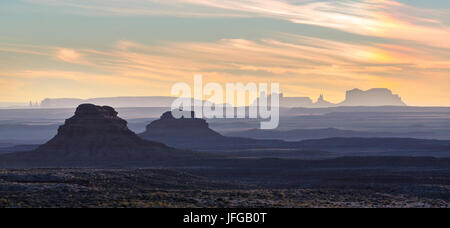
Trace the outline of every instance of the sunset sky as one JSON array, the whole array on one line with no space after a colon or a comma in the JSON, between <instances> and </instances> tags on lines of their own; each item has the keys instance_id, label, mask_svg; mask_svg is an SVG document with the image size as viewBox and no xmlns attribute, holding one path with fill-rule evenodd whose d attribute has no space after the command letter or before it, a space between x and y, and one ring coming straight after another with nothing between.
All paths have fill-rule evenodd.
<instances>
[{"instance_id":1,"label":"sunset sky","mask_svg":"<svg viewBox=\"0 0 450 228\"><path fill-rule=\"evenodd\" d=\"M315 99L323 93L330 102L339 102L344 99L345 91L351 89L389 88L410 105L433 105L450 106L450 1L446 0L276 0L0 0L0 102L22 102L63 97L86 98L97 97L169 95L172 85L177 82L192 82L194 74L202 74L207 82L280 82L282 91L288 96L309 96Z\"/></svg>"}]
</instances>

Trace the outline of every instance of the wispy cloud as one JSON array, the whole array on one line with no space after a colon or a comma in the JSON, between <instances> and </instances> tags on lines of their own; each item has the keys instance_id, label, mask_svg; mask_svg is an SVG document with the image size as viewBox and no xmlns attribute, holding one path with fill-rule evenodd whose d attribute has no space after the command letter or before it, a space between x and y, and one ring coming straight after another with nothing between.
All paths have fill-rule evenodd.
<instances>
[{"instance_id":1,"label":"wispy cloud","mask_svg":"<svg viewBox=\"0 0 450 228\"><path fill-rule=\"evenodd\" d=\"M158 91L166 95L173 83L181 81L191 82L193 74L205 74L205 80L224 83L235 82L273 81L282 83L283 89L289 94L314 96L323 92L324 88L332 101L341 101L344 90L355 87L365 88L378 87L390 87L411 100L417 96L406 85L413 83L423 86L427 85L437 91L443 91L450 82L448 76L450 69L450 53L425 46L409 46L392 43L351 43L290 34L280 34L278 39L269 38L256 41L241 39L225 39L214 42L162 42L152 45L148 45L125 40L120 41L108 50L84 49L73 50L69 48L48 47L48 54L56 53L61 58L54 58L54 54L47 57L68 63L96 71L91 73L49 69L45 70L29 70L7 74L16 77L35 78L62 78L76 82L105 84L115 86L122 85L122 90L134 95L137 87L159 88Z\"/></svg>"},{"instance_id":2,"label":"wispy cloud","mask_svg":"<svg viewBox=\"0 0 450 228\"><path fill-rule=\"evenodd\" d=\"M118 0L114 1L96 0L80 0L76 1L68 0L29 0L35 2L66 6L99 12L123 15L159 15L209 17L266 17L290 21L294 23L306 24L335 29L355 34L412 41L436 47L450 48L450 43L445 41L450 40L450 27L442 22L442 16L449 20L450 10L423 9L411 6L392 0L359 0L331 1L285 0L225 0L166 0L162 1L156 0Z\"/></svg>"},{"instance_id":3,"label":"wispy cloud","mask_svg":"<svg viewBox=\"0 0 450 228\"><path fill-rule=\"evenodd\" d=\"M61 60L66 62L70 62L75 63L79 61L81 57L81 54L76 51L72 49L60 48L56 53L56 57Z\"/></svg>"}]
</instances>

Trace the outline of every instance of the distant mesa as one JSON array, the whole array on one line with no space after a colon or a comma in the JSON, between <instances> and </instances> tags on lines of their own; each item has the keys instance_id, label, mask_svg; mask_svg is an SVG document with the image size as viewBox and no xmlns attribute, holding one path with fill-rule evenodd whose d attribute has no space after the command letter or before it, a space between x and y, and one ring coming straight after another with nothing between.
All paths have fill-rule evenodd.
<instances>
[{"instance_id":1,"label":"distant mesa","mask_svg":"<svg viewBox=\"0 0 450 228\"><path fill-rule=\"evenodd\" d=\"M280 94L280 107L312 107L313 105L313 101L308 97L285 97L284 94ZM272 96L269 96L269 101L271 97Z\"/></svg>"},{"instance_id":2,"label":"distant mesa","mask_svg":"<svg viewBox=\"0 0 450 228\"><path fill-rule=\"evenodd\" d=\"M347 91L345 101L335 104L327 101L322 94L315 103L310 97L286 97L283 93L279 94L280 100L280 107L289 108L303 107L304 108L324 108L342 106L404 106L406 105L402 100L399 95L394 94L388 89L378 88L380 89L372 89L365 91L358 89ZM105 98L79 99L69 98L53 99L47 98L40 103L40 108L72 108L84 103L92 103L110 106L118 108L133 107L171 107L172 103L178 98L173 97L159 96L151 96L147 97L119 97ZM271 94L268 97L268 105L271 105ZM259 98L252 103L255 104L259 103ZM201 102L209 102L207 101L198 101ZM191 100L192 103L195 100Z\"/></svg>"},{"instance_id":3,"label":"distant mesa","mask_svg":"<svg viewBox=\"0 0 450 228\"><path fill-rule=\"evenodd\" d=\"M32 152L20 153L16 153L0 157L0 163L5 160L26 161L32 164L60 164L89 165L103 164L111 162L117 162L122 164L128 162L153 162L155 161L189 157L191 152L179 151L163 144L144 140L128 129L127 122L119 117L117 112L113 108L106 106L98 106L90 104L82 104L77 108L74 116L66 120L64 125L59 128L56 136L52 139Z\"/></svg>"},{"instance_id":4,"label":"distant mesa","mask_svg":"<svg viewBox=\"0 0 450 228\"><path fill-rule=\"evenodd\" d=\"M129 107L170 107L176 98L167 96L145 96L141 97L122 97L100 98L95 98L83 100L84 99L66 98L58 98L52 99L48 98L43 100L40 105L41 108L72 108L85 103L91 103L110 106L118 108ZM190 99L189 97L185 99Z\"/></svg>"},{"instance_id":5,"label":"distant mesa","mask_svg":"<svg viewBox=\"0 0 450 228\"><path fill-rule=\"evenodd\" d=\"M358 89L354 89L346 92L346 100L338 105L340 106L407 106L402 100L400 96L392 93L389 89L381 88L377 88L364 91Z\"/></svg>"},{"instance_id":6,"label":"distant mesa","mask_svg":"<svg viewBox=\"0 0 450 228\"><path fill-rule=\"evenodd\" d=\"M344 106L406 106L399 95L394 94L388 89L380 88L376 88L365 91L358 89L354 89L346 92L346 98L343 102L336 104L330 102L325 99L323 94L320 95L316 102L312 102L314 101L308 97L287 97L283 94L279 94L280 100L280 107L289 108L303 107L304 108L324 108ZM271 105L270 100L273 95L269 95L268 98L269 102L268 103L269 107ZM253 104L260 101L258 98Z\"/></svg>"},{"instance_id":7,"label":"distant mesa","mask_svg":"<svg viewBox=\"0 0 450 228\"><path fill-rule=\"evenodd\" d=\"M41 108L71 108L76 107L81 104L84 103L82 99L70 98L62 98L54 99L46 98L48 99L44 99L41 103Z\"/></svg>"}]
</instances>

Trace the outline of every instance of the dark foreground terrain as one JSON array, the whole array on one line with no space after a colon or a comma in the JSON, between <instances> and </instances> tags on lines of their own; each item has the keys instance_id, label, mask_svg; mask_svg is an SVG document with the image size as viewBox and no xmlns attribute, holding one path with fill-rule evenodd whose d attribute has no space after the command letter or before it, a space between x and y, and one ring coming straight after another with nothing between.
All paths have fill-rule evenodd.
<instances>
[{"instance_id":1,"label":"dark foreground terrain","mask_svg":"<svg viewBox=\"0 0 450 228\"><path fill-rule=\"evenodd\" d=\"M66 120L52 139L41 146L4 144L4 148L13 148L0 156L0 179L0 207L208 207L262 207L266 208L277 207L450 207L450 141L394 138L333 138L292 142L226 137L212 130L206 121L201 119L174 119L170 112L163 114L160 119L151 123L143 134L138 135L129 129L126 121L111 107L82 104L76 110L74 116ZM47 167L59 167L59 169L42 169ZM205 152L195 152L201 148Z\"/></svg>"},{"instance_id":2,"label":"dark foreground terrain","mask_svg":"<svg viewBox=\"0 0 450 228\"><path fill-rule=\"evenodd\" d=\"M412 179L406 174L402 174L407 181L399 183L394 179L378 179L368 174L360 175L354 178L346 177L340 183L334 182L329 184L311 185L282 186L269 188L270 183L254 177L248 177L255 180L253 185L226 182L214 180L215 172L210 172L208 178L189 174L185 172L159 169L112 170L97 169L31 169L27 170L0 170L0 207L136 207L190 207L246 207L250 208L269 207L392 207L450 207L450 187L447 172L439 176L439 172L424 174L416 180ZM242 173L242 179L248 174Z\"/></svg>"}]
</instances>

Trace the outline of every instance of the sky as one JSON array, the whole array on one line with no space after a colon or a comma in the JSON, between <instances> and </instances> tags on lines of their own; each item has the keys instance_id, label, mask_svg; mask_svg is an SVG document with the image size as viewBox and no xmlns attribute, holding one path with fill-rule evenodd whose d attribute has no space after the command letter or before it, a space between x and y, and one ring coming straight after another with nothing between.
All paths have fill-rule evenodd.
<instances>
[{"instance_id":1,"label":"sky","mask_svg":"<svg viewBox=\"0 0 450 228\"><path fill-rule=\"evenodd\" d=\"M308 96L315 99L322 93L330 102L341 102L345 97L345 91L352 89L388 88L400 95L407 104L421 106L450 106L450 1L445 0L269 0L1 0L0 5L0 102L23 102L39 100L46 98L82 98L128 96L161 96L170 95L172 85L178 82L192 83L194 74L203 74L205 82L231 83L242 82L268 83L278 82L285 96Z\"/></svg>"}]
</instances>

